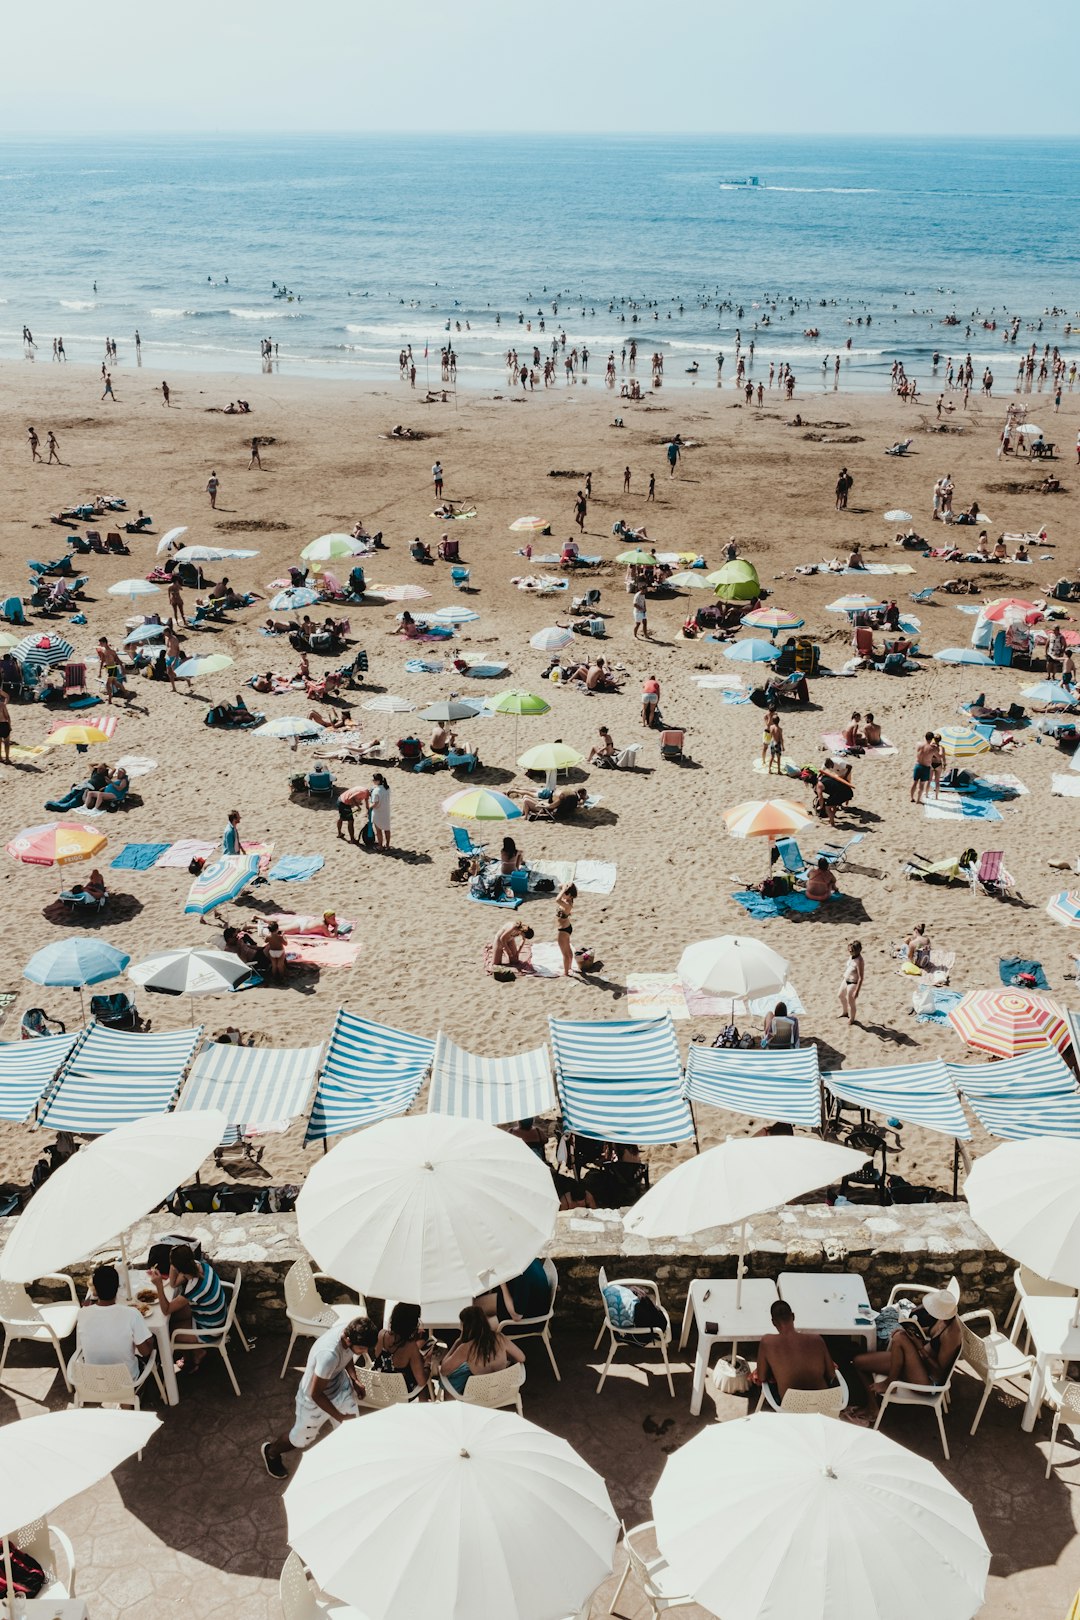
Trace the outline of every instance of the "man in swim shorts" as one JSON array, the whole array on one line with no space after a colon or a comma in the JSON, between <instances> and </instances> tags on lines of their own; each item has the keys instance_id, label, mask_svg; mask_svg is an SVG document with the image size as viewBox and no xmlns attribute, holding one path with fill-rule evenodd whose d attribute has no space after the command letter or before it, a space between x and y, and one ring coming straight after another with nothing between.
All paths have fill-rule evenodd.
<instances>
[{"instance_id":1,"label":"man in swim shorts","mask_svg":"<svg viewBox=\"0 0 1080 1620\"><path fill-rule=\"evenodd\" d=\"M927 785L931 778L936 745L933 731L924 734L924 741L917 747L915 764L913 768L910 803L923 803Z\"/></svg>"}]
</instances>

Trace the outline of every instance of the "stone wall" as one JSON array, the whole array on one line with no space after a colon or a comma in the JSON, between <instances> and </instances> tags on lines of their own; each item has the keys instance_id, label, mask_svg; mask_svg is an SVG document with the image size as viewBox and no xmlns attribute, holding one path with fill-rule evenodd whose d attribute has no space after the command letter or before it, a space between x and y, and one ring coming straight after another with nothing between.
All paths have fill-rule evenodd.
<instances>
[{"instance_id":1,"label":"stone wall","mask_svg":"<svg viewBox=\"0 0 1080 1620\"><path fill-rule=\"evenodd\" d=\"M962 1203L837 1210L824 1205L789 1206L748 1223L747 1275L767 1278L786 1270L861 1272L873 1304L881 1305L897 1280L945 1284L955 1274L962 1285L962 1306L988 1305L1002 1318L1011 1300L1014 1263L993 1249ZM634 1275L655 1278L672 1316L679 1320L688 1282L695 1277L734 1277L738 1240L648 1242L626 1234L616 1213L577 1212L560 1215L556 1235L546 1249L560 1272L559 1312L594 1324L597 1311L596 1272L603 1265L612 1277ZM236 1265L244 1268L241 1318L258 1331L285 1332L282 1278L301 1252L294 1215L164 1215L143 1222L128 1235L128 1255L144 1259L150 1239L174 1232L198 1235L208 1256L230 1273ZM0 1247L15 1223L0 1219ZM81 1279L90 1269L85 1265L68 1268Z\"/></svg>"}]
</instances>

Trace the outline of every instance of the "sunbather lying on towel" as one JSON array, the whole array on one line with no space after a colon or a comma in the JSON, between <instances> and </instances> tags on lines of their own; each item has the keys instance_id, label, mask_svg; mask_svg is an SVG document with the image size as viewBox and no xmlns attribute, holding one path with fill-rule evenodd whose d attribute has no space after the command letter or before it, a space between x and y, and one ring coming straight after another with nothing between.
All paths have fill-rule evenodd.
<instances>
[{"instance_id":1,"label":"sunbather lying on towel","mask_svg":"<svg viewBox=\"0 0 1080 1620\"><path fill-rule=\"evenodd\" d=\"M588 794L586 789L566 786L555 790L549 799L542 799L530 791L508 789L508 797L519 798L526 818L568 819L584 807Z\"/></svg>"}]
</instances>

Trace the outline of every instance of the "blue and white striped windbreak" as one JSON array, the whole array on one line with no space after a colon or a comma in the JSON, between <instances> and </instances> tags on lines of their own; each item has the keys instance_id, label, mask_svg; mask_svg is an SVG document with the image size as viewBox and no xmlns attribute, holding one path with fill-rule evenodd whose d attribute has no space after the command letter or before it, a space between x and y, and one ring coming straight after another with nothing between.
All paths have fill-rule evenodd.
<instances>
[{"instance_id":1,"label":"blue and white striped windbreak","mask_svg":"<svg viewBox=\"0 0 1080 1620\"><path fill-rule=\"evenodd\" d=\"M322 1044L298 1049L258 1048L209 1041L200 1052L177 1105L177 1111L220 1109L230 1123L223 1140L230 1143L251 1128L284 1127L305 1109L314 1086L323 1049Z\"/></svg>"},{"instance_id":2,"label":"blue and white striped windbreak","mask_svg":"<svg viewBox=\"0 0 1080 1620\"><path fill-rule=\"evenodd\" d=\"M305 1138L309 1142L349 1132L383 1119L405 1113L415 1099L434 1054L434 1041L338 1011Z\"/></svg>"},{"instance_id":3,"label":"blue and white striped windbreak","mask_svg":"<svg viewBox=\"0 0 1080 1620\"><path fill-rule=\"evenodd\" d=\"M965 1140L970 1139L971 1132L944 1063L935 1061L870 1069L822 1072L822 1082L832 1094L862 1108Z\"/></svg>"},{"instance_id":4,"label":"blue and white striped windbreak","mask_svg":"<svg viewBox=\"0 0 1080 1620\"><path fill-rule=\"evenodd\" d=\"M658 1018L621 1021L583 1022L549 1019L560 1102L567 1127L582 1136L610 1141L649 1144L671 1143L694 1138L693 1120L682 1090L681 1059L670 1014Z\"/></svg>"},{"instance_id":5,"label":"blue and white striped windbreak","mask_svg":"<svg viewBox=\"0 0 1080 1620\"><path fill-rule=\"evenodd\" d=\"M68 1056L78 1037L73 1033L0 1044L0 1119L22 1123L51 1085L57 1072Z\"/></svg>"},{"instance_id":6,"label":"blue and white striped windbreak","mask_svg":"<svg viewBox=\"0 0 1080 1620\"><path fill-rule=\"evenodd\" d=\"M38 1122L42 1127L97 1135L135 1119L170 1110L202 1032L200 1027L154 1034L120 1031L92 1022L70 1056Z\"/></svg>"},{"instance_id":7,"label":"blue and white striped windbreak","mask_svg":"<svg viewBox=\"0 0 1080 1620\"><path fill-rule=\"evenodd\" d=\"M947 1064L949 1076L985 1129L993 1136L1017 1140L1041 1135L1080 1137L1080 1097L1075 1076L1054 1048L1049 1046L1037 1051L1000 1062L968 1065Z\"/></svg>"},{"instance_id":8,"label":"blue and white striped windbreak","mask_svg":"<svg viewBox=\"0 0 1080 1620\"><path fill-rule=\"evenodd\" d=\"M485 1058L467 1052L440 1032L437 1038L432 1063L428 1111L498 1125L549 1112L557 1106L547 1045L509 1057Z\"/></svg>"},{"instance_id":9,"label":"blue and white striped windbreak","mask_svg":"<svg viewBox=\"0 0 1080 1620\"><path fill-rule=\"evenodd\" d=\"M1041 1136L1080 1138L1080 1093L1069 1096L1053 1095L1042 1097L1013 1097L998 1095L969 1095L966 1100L988 1134L1001 1138L1019 1140Z\"/></svg>"},{"instance_id":10,"label":"blue and white striped windbreak","mask_svg":"<svg viewBox=\"0 0 1080 1620\"><path fill-rule=\"evenodd\" d=\"M821 1100L817 1048L813 1045L800 1048L762 1050L709 1047L691 1043L686 1070L686 1094L689 1099L757 1119L777 1120L814 1129L821 1124Z\"/></svg>"}]
</instances>

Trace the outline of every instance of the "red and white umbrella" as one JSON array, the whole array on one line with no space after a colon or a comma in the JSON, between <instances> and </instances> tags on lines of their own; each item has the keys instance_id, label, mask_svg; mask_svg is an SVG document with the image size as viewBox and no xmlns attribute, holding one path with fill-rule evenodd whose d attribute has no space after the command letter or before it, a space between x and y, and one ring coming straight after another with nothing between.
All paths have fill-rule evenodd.
<instances>
[{"instance_id":1,"label":"red and white umbrella","mask_svg":"<svg viewBox=\"0 0 1080 1620\"><path fill-rule=\"evenodd\" d=\"M788 800L746 801L724 812L723 818L729 834L736 838L765 837L773 839L797 834L812 824L813 819L800 805Z\"/></svg>"},{"instance_id":2,"label":"red and white umbrella","mask_svg":"<svg viewBox=\"0 0 1080 1620\"><path fill-rule=\"evenodd\" d=\"M1070 1043L1071 1035L1067 1018L1060 1006L1049 997L1009 989L969 991L948 1014L949 1022L968 1045L1004 1058L1011 1058L1039 1051L1049 1045L1063 1052Z\"/></svg>"}]
</instances>

